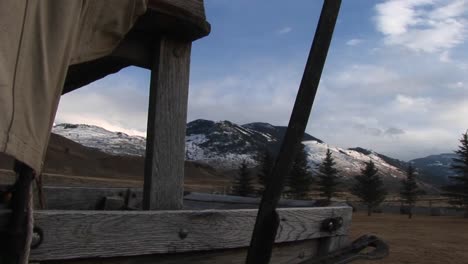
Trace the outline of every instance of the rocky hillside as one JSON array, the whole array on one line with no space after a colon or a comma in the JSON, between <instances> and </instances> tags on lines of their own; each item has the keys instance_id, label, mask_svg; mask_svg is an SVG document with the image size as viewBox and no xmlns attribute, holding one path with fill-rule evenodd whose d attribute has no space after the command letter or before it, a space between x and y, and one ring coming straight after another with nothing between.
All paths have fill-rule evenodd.
<instances>
[{"instance_id":1,"label":"rocky hillside","mask_svg":"<svg viewBox=\"0 0 468 264\"><path fill-rule=\"evenodd\" d=\"M253 123L240 125L227 121L216 122L207 120L195 120L187 124L186 149L186 159L208 164L218 169L232 169L237 168L242 160L246 160L253 168L256 164L255 158L258 152L266 149L275 153L279 148L281 141L285 134L286 128L263 123ZM378 153L360 148L350 149L345 149L329 145L309 134L305 134L303 140L306 147L310 167L315 170L325 156L325 152L329 147L332 152L338 167L345 177L356 175L368 160L372 160L384 176L396 179L402 178L405 174L401 169L404 164L398 160L387 157ZM118 132L111 132L96 126L63 124L54 126L53 132L69 138L86 146L96 148L108 153L120 155L144 155L145 138L131 136Z\"/></svg>"},{"instance_id":2,"label":"rocky hillside","mask_svg":"<svg viewBox=\"0 0 468 264\"><path fill-rule=\"evenodd\" d=\"M458 156L453 153L442 153L444 154L432 155L422 158L415 159L410 161L414 166L418 168L422 179L430 183L438 185L445 185L449 183L449 176L454 175L454 173L450 168L454 158Z\"/></svg>"},{"instance_id":3,"label":"rocky hillside","mask_svg":"<svg viewBox=\"0 0 468 264\"><path fill-rule=\"evenodd\" d=\"M140 156L144 155L145 149L145 138L137 136L130 136L124 133L118 132L112 132L97 126L82 124L59 124L54 126L52 132L72 140L88 147L96 148L104 152L115 155L123 155Z\"/></svg>"}]
</instances>

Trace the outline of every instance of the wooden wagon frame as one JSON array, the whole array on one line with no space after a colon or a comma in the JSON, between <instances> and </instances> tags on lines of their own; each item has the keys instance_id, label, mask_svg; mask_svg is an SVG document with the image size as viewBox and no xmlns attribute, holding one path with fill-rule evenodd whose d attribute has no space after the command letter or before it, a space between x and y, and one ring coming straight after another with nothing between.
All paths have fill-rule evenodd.
<instances>
[{"instance_id":1,"label":"wooden wagon frame","mask_svg":"<svg viewBox=\"0 0 468 264\"><path fill-rule=\"evenodd\" d=\"M30 253L30 260L34 262L51 263L245 263L247 249L251 242L258 209L234 209L184 210L184 192L183 187L184 173L185 141L191 46L192 42L209 34L211 26L206 20L203 0L158 0L156 5L138 20L135 26L112 54L103 58L70 67L63 92L67 93L128 66L133 65L151 70L145 168L143 189L93 188L44 188L49 199L62 202L57 208L67 208L67 210L39 210L34 213L36 238ZM271 263L299 263L311 257L326 254L347 244L347 233L351 223L352 209L347 206L331 207L301 207L277 209L279 225L275 237ZM133 201L142 199L142 211L116 211L70 210L83 208L76 203L85 199L85 203L92 204L104 198L119 197L124 195L126 205L130 206ZM323 221L331 218L344 220L341 226L328 230L323 228ZM4 210L0 212L0 228L5 227L12 212ZM225 203L221 200L197 201L203 203ZM319 78L324 65L317 71Z\"/></svg>"}]
</instances>

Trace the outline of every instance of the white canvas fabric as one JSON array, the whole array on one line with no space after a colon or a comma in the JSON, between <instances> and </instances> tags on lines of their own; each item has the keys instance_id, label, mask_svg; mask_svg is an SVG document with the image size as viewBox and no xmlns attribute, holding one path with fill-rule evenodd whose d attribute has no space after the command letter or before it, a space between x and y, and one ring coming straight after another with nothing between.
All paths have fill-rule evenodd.
<instances>
[{"instance_id":1,"label":"white canvas fabric","mask_svg":"<svg viewBox=\"0 0 468 264\"><path fill-rule=\"evenodd\" d=\"M0 5L0 150L33 168L37 173L41 172L44 157L67 70L69 65L99 58L110 53L133 25L137 18L146 11L146 0L1 0Z\"/></svg>"}]
</instances>

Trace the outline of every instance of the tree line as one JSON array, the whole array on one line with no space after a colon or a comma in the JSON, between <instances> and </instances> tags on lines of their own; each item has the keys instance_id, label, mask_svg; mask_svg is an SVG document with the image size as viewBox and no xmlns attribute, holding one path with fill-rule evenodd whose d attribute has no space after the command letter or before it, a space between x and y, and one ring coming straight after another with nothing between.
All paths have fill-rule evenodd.
<instances>
[{"instance_id":1,"label":"tree line","mask_svg":"<svg viewBox=\"0 0 468 264\"><path fill-rule=\"evenodd\" d=\"M328 148L325 157L318 166L317 174L314 178L308 165L305 147L302 143L296 154L291 171L287 178L284 195L293 199L307 199L310 192L314 189L323 197L326 204L330 204L333 198L337 196L341 178L331 151ZM370 159L361 170L359 175L355 176L350 192L360 200L367 208L368 215L383 202L388 193L377 168ZM450 177L452 184L443 187L444 195L450 197L450 202L465 208L465 217L468 217L468 130L460 140L459 149L455 151L458 157L453 160L451 167L456 174ZM276 158L267 150L258 155L257 159L259 166L256 177L261 189L257 189L253 187L255 179L251 174L245 161L241 164L233 186L233 194L243 196L252 196L261 195L267 184ZM418 197L424 193L417 185L417 170L410 164L406 170L406 176L401 182L400 196L409 218L413 217L412 212Z\"/></svg>"},{"instance_id":2,"label":"tree line","mask_svg":"<svg viewBox=\"0 0 468 264\"><path fill-rule=\"evenodd\" d=\"M313 178L307 159L307 153L302 143L296 154L291 171L287 178L284 190L284 196L292 199L296 199L300 200L309 198L309 193L313 190L317 190L323 198L324 204L330 204L335 196L336 198L340 185L340 175L330 149L327 149L325 157L318 166L318 174ZM259 166L257 174L257 181L260 187L257 191L253 186L255 180L248 169L247 163L243 161L240 166L234 182L232 191L234 195L247 196L254 196L262 194L268 182L275 160L275 158L270 151L265 151L256 156ZM360 175L355 176L356 181L351 190L351 192L362 200L369 208L369 213L384 200L387 193L380 177L377 173L378 171L373 162L369 161L362 170Z\"/></svg>"}]
</instances>

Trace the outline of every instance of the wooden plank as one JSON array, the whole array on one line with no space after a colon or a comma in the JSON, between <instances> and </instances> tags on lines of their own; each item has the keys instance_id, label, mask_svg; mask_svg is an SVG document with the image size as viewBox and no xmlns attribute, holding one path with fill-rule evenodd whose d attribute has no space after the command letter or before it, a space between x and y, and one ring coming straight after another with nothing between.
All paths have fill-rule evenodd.
<instances>
[{"instance_id":1,"label":"wooden plank","mask_svg":"<svg viewBox=\"0 0 468 264\"><path fill-rule=\"evenodd\" d=\"M237 248L245 247L249 245L257 210L247 209L243 210L171 211L98 211L35 211L35 225L43 230L44 236L43 242L38 248L31 251L31 259L37 261L82 258L94 258L174 253ZM276 238L277 243L298 241L330 236L346 235L351 221L351 207L329 207L327 208L301 208L279 209L280 225ZM334 233L320 231L321 223L325 218L342 216L345 224ZM2 212L0 217L8 217L9 213Z\"/></svg>"},{"instance_id":2,"label":"wooden plank","mask_svg":"<svg viewBox=\"0 0 468 264\"><path fill-rule=\"evenodd\" d=\"M206 21L205 10L203 1L197 0L152 0L146 13L140 17L135 25L135 31L147 32L157 32L160 34L187 41L193 41L209 34L211 29L210 24Z\"/></svg>"},{"instance_id":3,"label":"wooden plank","mask_svg":"<svg viewBox=\"0 0 468 264\"><path fill-rule=\"evenodd\" d=\"M147 12L139 18L132 29L121 42L111 55L91 61L70 66L67 75L62 94L65 94L106 76L115 73L128 66L133 65L151 70L152 62L152 46L155 40L160 36L169 36L174 39L183 40L187 42L191 42L206 36L210 33L211 28L210 24L206 21L205 10L203 1L197 0L152 0Z\"/></svg>"},{"instance_id":4,"label":"wooden plank","mask_svg":"<svg viewBox=\"0 0 468 264\"><path fill-rule=\"evenodd\" d=\"M186 17L191 17L201 19L206 19L204 4L204 0L152 0L149 6L150 9L158 11L165 14L170 14L175 16Z\"/></svg>"},{"instance_id":5,"label":"wooden plank","mask_svg":"<svg viewBox=\"0 0 468 264\"><path fill-rule=\"evenodd\" d=\"M331 237L326 237L318 239L318 243L317 256L322 256L326 255L331 252L339 249L349 245L348 237L346 236L335 236Z\"/></svg>"},{"instance_id":6,"label":"wooden plank","mask_svg":"<svg viewBox=\"0 0 468 264\"><path fill-rule=\"evenodd\" d=\"M226 195L217 195L201 193L191 193L184 196L184 208L213 209L245 209L249 208L254 209L258 208L260 202L260 198L245 197ZM287 200L281 200L279 203L279 207L315 207L315 201Z\"/></svg>"},{"instance_id":7,"label":"wooden plank","mask_svg":"<svg viewBox=\"0 0 468 264\"><path fill-rule=\"evenodd\" d=\"M190 63L191 42L183 42L163 37L159 41L156 50L151 77L147 132L143 203L143 208L147 210L163 210L182 209L185 148L186 124Z\"/></svg>"},{"instance_id":8,"label":"wooden plank","mask_svg":"<svg viewBox=\"0 0 468 264\"><path fill-rule=\"evenodd\" d=\"M131 257L125 257L97 259L72 260L66 261L61 260L60 263L69 264L156 264L182 264L186 263L195 264L211 264L215 263L232 264L244 264L245 262L247 251L245 248L221 250L207 252L185 253L158 255L141 256ZM278 244L276 244L273 249L272 256L270 264L294 264L299 263L304 260L316 256L316 251L318 239ZM43 263L57 263L55 262L47 262L40 262Z\"/></svg>"}]
</instances>

